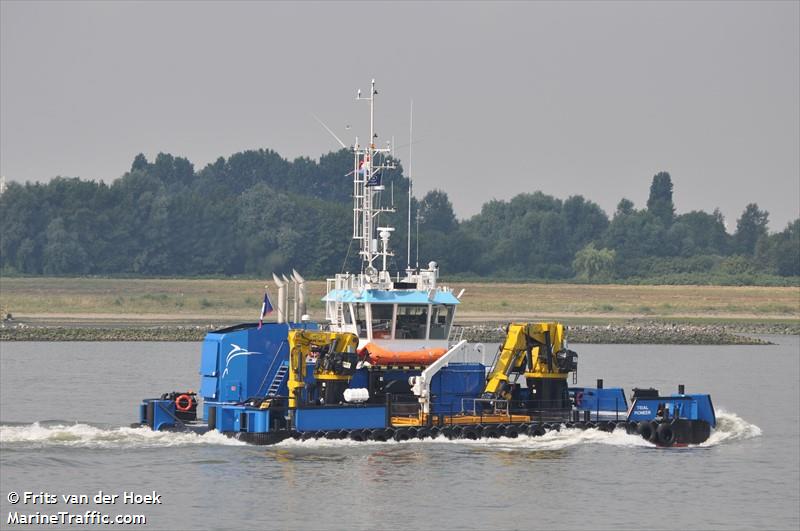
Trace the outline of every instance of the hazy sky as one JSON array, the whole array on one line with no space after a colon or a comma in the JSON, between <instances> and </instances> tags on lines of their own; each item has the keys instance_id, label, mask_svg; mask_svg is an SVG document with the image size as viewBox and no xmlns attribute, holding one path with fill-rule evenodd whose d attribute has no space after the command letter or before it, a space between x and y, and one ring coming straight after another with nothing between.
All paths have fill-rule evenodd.
<instances>
[{"instance_id":1,"label":"hazy sky","mask_svg":"<svg viewBox=\"0 0 800 531\"><path fill-rule=\"evenodd\" d=\"M124 174L139 151L151 158L160 151L188 157L198 169L217 158L250 148L269 147L288 157L319 155L339 147L311 116L313 111L350 144L357 133L366 138L367 106L354 101L356 88L367 89L372 76L378 82L377 120L382 141L395 135L397 145L408 143L409 101L414 100L413 174L418 195L435 187L447 191L460 218L476 214L484 201L538 190L563 198L577 193L597 202L611 215L622 196L643 208L653 174L664 169L672 174L677 211L722 209L731 231L746 204L752 201L770 212L771 230L780 230L800 213L800 2L746 2L388 3L224 3L1 2L0 111L0 172L9 180L46 180L58 175L110 181ZM408 146L397 151L407 166Z\"/></svg>"}]
</instances>

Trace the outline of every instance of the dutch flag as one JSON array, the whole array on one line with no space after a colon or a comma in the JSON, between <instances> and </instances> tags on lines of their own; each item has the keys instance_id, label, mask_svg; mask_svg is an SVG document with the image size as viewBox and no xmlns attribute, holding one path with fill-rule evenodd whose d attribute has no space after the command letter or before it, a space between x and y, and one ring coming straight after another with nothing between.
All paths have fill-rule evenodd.
<instances>
[{"instance_id":1,"label":"dutch flag","mask_svg":"<svg viewBox=\"0 0 800 531\"><path fill-rule=\"evenodd\" d=\"M266 315L267 315L273 311L273 307L270 300L267 292L265 292L259 322L258 329L261 329L263 325L263 321Z\"/></svg>"},{"instance_id":2,"label":"dutch flag","mask_svg":"<svg viewBox=\"0 0 800 531\"><path fill-rule=\"evenodd\" d=\"M367 172L367 164L369 160L369 155L366 155L360 162L359 166L358 173L361 176L366 176Z\"/></svg>"}]
</instances>

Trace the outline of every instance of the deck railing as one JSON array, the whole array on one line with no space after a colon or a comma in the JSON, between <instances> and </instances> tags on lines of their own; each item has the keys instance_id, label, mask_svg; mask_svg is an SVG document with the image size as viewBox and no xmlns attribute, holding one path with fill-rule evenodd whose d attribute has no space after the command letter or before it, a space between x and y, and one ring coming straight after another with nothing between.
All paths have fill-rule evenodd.
<instances>
[{"instance_id":1,"label":"deck railing","mask_svg":"<svg viewBox=\"0 0 800 531\"><path fill-rule=\"evenodd\" d=\"M445 404L437 402L434 396L434 407L430 410L433 424L451 424L466 416L475 417L476 423L498 422L498 416L508 422L516 422L520 416L530 417L530 422L579 422L624 421L627 417L626 405L616 400L615 410L603 410L597 409L593 411L577 409L569 401L561 400L548 401L540 400L511 400L491 398L465 398ZM387 412L390 417L422 418L420 406L412 395L393 394L386 396Z\"/></svg>"}]
</instances>

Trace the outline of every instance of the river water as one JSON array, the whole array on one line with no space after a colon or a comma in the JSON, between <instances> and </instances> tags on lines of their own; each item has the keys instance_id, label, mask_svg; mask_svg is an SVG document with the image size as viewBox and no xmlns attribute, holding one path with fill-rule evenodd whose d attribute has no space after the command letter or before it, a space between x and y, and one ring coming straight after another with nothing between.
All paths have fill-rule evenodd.
<instances>
[{"instance_id":1,"label":"river water","mask_svg":"<svg viewBox=\"0 0 800 531\"><path fill-rule=\"evenodd\" d=\"M286 441L274 447L247 446L212 432L203 436L155 432L124 427L136 419L140 398L198 386L199 343L0 343L0 528L38 528L8 522L9 514L85 513L94 509L109 515L144 514L148 525L130 526L143 529L638 529L798 529L800 525L800 337L775 336L776 346L572 345L579 353L579 384L592 386L600 376L608 387L655 387L666 393L685 383L687 392L710 392L718 413L719 426L705 445L684 449L657 449L639 438L618 432L565 430L542 437L461 442L437 440L396 443L306 442ZM11 503L10 493L88 494L89 505ZM122 504L124 492L146 493L158 493L161 504ZM121 495L114 504L94 504L92 497L99 492ZM62 527L100 529L102 525Z\"/></svg>"}]
</instances>

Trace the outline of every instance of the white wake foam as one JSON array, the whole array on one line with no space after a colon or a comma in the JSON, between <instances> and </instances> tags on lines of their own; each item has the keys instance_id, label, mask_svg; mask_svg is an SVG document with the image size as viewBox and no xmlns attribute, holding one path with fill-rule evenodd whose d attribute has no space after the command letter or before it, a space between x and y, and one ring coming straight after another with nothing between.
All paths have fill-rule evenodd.
<instances>
[{"instance_id":1,"label":"white wake foam","mask_svg":"<svg viewBox=\"0 0 800 531\"><path fill-rule=\"evenodd\" d=\"M629 435L622 430L616 430L610 433L597 430L583 430L575 428L567 429L563 428L559 431L550 431L542 436L534 437L522 435L516 438L503 437L492 439L467 440L463 439L450 440L444 437L439 437L435 439L413 440L401 442L392 441L380 442L371 441L365 442L359 442L344 440L313 439L305 441L301 441L289 439L281 442L280 446L295 448L331 448L351 446L378 445L441 444L460 445L467 445L502 450L518 450L522 449L539 450L559 450L564 448L581 444L601 444L625 447L653 446L639 436Z\"/></svg>"},{"instance_id":2,"label":"white wake foam","mask_svg":"<svg viewBox=\"0 0 800 531\"><path fill-rule=\"evenodd\" d=\"M162 432L143 427L128 427L102 428L83 423L67 424L51 424L43 425L37 422L29 425L0 425L0 444L11 447L19 446L30 447L62 446L69 447L102 448L170 447L198 444L205 445L242 445L246 443L225 436L214 430L201 435L185 432Z\"/></svg>"},{"instance_id":3,"label":"white wake foam","mask_svg":"<svg viewBox=\"0 0 800 531\"><path fill-rule=\"evenodd\" d=\"M717 426L713 429L708 440L699 446L706 447L715 446L724 443L728 443L762 436L762 430L756 425L749 423L734 413L719 409L716 413Z\"/></svg>"},{"instance_id":4,"label":"white wake foam","mask_svg":"<svg viewBox=\"0 0 800 531\"><path fill-rule=\"evenodd\" d=\"M24 425L0 425L0 445L11 448L19 446L29 448L54 446L92 448L132 448L165 447L193 445L245 445L246 443L225 436L214 430L201 435L183 432L158 432L142 427L120 427L104 428L82 423L36 423ZM361 447L369 445L453 444L504 450L557 450L583 444L598 444L622 447L651 447L655 446L636 435L629 435L623 430L617 429L610 433L594 429L587 430L563 428L559 431L550 431L541 437L520 436L514 439L505 437L494 439L464 440L449 440L443 437L422 440L375 442L359 442L344 440L315 439L304 441L288 439L278 444L282 447L295 448L324 448ZM718 409L716 428L712 430L710 438L699 446L711 447L762 436L762 430L757 426L746 421L734 413Z\"/></svg>"},{"instance_id":5,"label":"white wake foam","mask_svg":"<svg viewBox=\"0 0 800 531\"><path fill-rule=\"evenodd\" d=\"M655 448L655 445L645 440L636 434L627 434L625 430L616 429L611 433L593 429L563 428L559 431L550 431L541 437L521 436L514 438L507 438L468 440L461 439L451 440L441 436L435 439L377 442L373 441L359 442L344 440L313 439L305 441L287 439L279 444L284 447L293 448L339 448L351 446L378 445L444 444L468 445L490 449L507 450L533 450L552 451L585 444L597 444L621 447L646 447ZM734 413L717 410L717 426L712 431L708 440L697 446L710 447L761 436L762 430L757 426L746 421Z\"/></svg>"}]
</instances>

